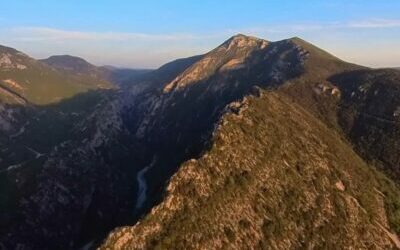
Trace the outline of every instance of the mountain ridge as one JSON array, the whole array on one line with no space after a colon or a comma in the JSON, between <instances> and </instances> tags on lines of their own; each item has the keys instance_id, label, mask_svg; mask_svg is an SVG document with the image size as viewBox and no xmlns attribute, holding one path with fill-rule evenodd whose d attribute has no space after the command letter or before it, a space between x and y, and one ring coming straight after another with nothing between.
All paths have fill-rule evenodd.
<instances>
[{"instance_id":1,"label":"mountain ridge","mask_svg":"<svg viewBox=\"0 0 400 250\"><path fill-rule=\"evenodd\" d=\"M385 193L394 197L399 194L384 177L375 177L376 173L367 166L337 134L333 133L321 122L285 97L278 94L261 91L257 96L246 97L240 104L231 104L236 110L225 114L214 132L214 146L199 159L192 159L184 163L168 184L166 196L162 202L133 227L122 227L114 230L99 249L166 249L170 248L185 249L220 248L226 247L239 248L265 248L290 249L314 247L333 248L359 247L364 248L374 246L385 248L400 247L398 238L390 231L385 214L380 214L380 190L360 188L365 180L374 181L380 189L385 188ZM363 213L373 215L372 222L363 217ZM341 233L346 227L350 231L343 239ZM289 226L287 221L296 221L295 225ZM332 157L324 158L323 154L332 154ZM346 161L353 158L357 159L350 164ZM303 145L316 142L318 146ZM336 199L343 199L344 204L340 204ZM319 189L329 189L320 194ZM307 219L295 219L307 215ZM299 159L298 155L310 156ZM361 204L372 206L365 209ZM287 125L294 123L295 129ZM357 167L350 165L357 162Z\"/></svg>"},{"instance_id":2,"label":"mountain ridge","mask_svg":"<svg viewBox=\"0 0 400 250\"><path fill-rule=\"evenodd\" d=\"M329 77L348 72L357 72L357 70L369 70L368 68L345 62L314 46L298 38L281 41L280 43L293 43L304 48L308 55L301 75L288 80L282 87L279 91L288 96L315 115L330 127L334 127L339 133L339 136L345 139L349 137L341 130L345 128L340 123L335 112L336 108L332 109L332 111L326 112L326 109L331 105L338 105L342 95L342 91L346 91L347 86L334 81ZM115 247L122 246L127 243L131 242L129 246L133 248L146 246L151 248L150 246L155 247L155 245L147 245L149 241L143 244L144 237L135 238L133 229L142 227L146 228L146 223L150 223L147 216L142 223L139 223L137 227L129 228L123 228L108 236L110 241L106 241L104 247L111 246ZM398 230L398 221L395 209L393 214L390 215L392 219L392 223L395 223L394 229ZM184 89L177 88L178 91L173 95L177 95L180 91L189 96L191 86L189 85ZM384 236L390 240L391 233ZM123 243L120 246L117 239L121 239ZM161 234L165 233L167 237L170 231L165 232L161 231ZM158 239L155 241L150 239L151 244L156 243ZM391 244L397 245L397 238ZM166 202L170 205L171 201L167 198ZM389 147L382 145L383 148L388 149ZM309 102L308 98L315 99ZM394 199L394 204L399 203ZM144 230L150 232L150 228ZM190 67L197 67L195 64ZM153 228L160 228L158 225ZM307 97L310 93L312 97ZM135 239L139 240L135 244ZM169 207L164 209L168 211ZM180 225L184 227L189 225ZM307 94L303 95L306 90ZM195 70L190 68L187 70ZM187 74L186 70L183 74ZM208 81L212 81L211 77ZM178 79L183 77L178 76ZM184 245L188 247L191 245ZM185 240L181 239L181 242Z\"/></svg>"},{"instance_id":3,"label":"mountain ridge","mask_svg":"<svg viewBox=\"0 0 400 250\"><path fill-rule=\"evenodd\" d=\"M38 61L40 61L51 66L60 70L63 70L68 71L75 74L91 74L92 72L97 70L97 67L80 57L68 55L54 55L45 59L41 59ZM94 72L92 73L96 73L98 72Z\"/></svg>"}]
</instances>

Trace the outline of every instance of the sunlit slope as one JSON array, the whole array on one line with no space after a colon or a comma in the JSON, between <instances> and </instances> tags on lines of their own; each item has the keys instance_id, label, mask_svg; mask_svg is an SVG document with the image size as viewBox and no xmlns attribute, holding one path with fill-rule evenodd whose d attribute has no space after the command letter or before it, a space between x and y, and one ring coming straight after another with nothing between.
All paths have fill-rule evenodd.
<instances>
[{"instance_id":1,"label":"sunlit slope","mask_svg":"<svg viewBox=\"0 0 400 250\"><path fill-rule=\"evenodd\" d=\"M22 104L29 103L41 105L57 102L61 100L92 89L105 88L110 88L110 85L101 81L96 81L86 76L80 76L70 75L65 72L59 71L20 52L11 48L0 46L0 100L7 103Z\"/></svg>"}]
</instances>

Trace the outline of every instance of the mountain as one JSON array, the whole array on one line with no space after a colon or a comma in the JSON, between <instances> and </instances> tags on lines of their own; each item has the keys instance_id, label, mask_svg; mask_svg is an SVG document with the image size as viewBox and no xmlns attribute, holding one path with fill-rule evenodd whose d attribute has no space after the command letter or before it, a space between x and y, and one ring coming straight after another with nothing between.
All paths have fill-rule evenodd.
<instances>
[{"instance_id":1,"label":"mountain","mask_svg":"<svg viewBox=\"0 0 400 250\"><path fill-rule=\"evenodd\" d=\"M58 70L66 72L66 73L83 77L101 82L110 83L117 85L123 85L128 82L128 83L132 83L138 78L142 76L147 73L151 72L151 70L141 69L130 69L107 66L99 67L94 65L79 57L67 55L56 55L40 61Z\"/></svg>"},{"instance_id":2,"label":"mountain","mask_svg":"<svg viewBox=\"0 0 400 250\"><path fill-rule=\"evenodd\" d=\"M342 133L352 144L358 153L363 156L365 160L374 164L396 179L400 177L399 166L400 160L399 156L400 150L397 144L400 128L398 110L400 106L400 75L398 71L391 69L371 69L360 67L339 71L334 74L325 74L322 79L313 79L320 67L314 66L300 78L293 81L290 86L286 86L280 90L290 96L330 126ZM315 66L322 62L314 62ZM320 65L325 67L324 63Z\"/></svg>"},{"instance_id":3,"label":"mountain","mask_svg":"<svg viewBox=\"0 0 400 250\"><path fill-rule=\"evenodd\" d=\"M96 81L82 77L76 77L57 70L18 51L9 47L0 46L0 101L12 104L24 104L28 103L36 105L44 105L60 101L61 100L92 89L107 88L112 87L107 83Z\"/></svg>"},{"instance_id":4,"label":"mountain","mask_svg":"<svg viewBox=\"0 0 400 250\"><path fill-rule=\"evenodd\" d=\"M399 72L395 70L374 70L345 62L297 37L274 42L238 34L206 54L174 61L146 74L125 89L105 95L99 106L92 106L70 126L60 142L47 149L46 156L23 167L5 166L0 174L3 179L0 193L14 194L1 199L0 207L2 214L0 240L6 248L38 248L42 249L92 247L102 244L101 248L121 249L164 248L171 246L185 248L229 247L248 248L271 246L278 248L329 248L337 245L343 248L382 248L399 247L398 236L400 232L400 203L398 181L399 123L396 109L400 106L398 83ZM109 231L117 226L133 225L116 229L103 241Z\"/></svg>"},{"instance_id":5,"label":"mountain","mask_svg":"<svg viewBox=\"0 0 400 250\"><path fill-rule=\"evenodd\" d=\"M55 247L71 248L85 241L101 236L117 223L124 223L132 214L128 208L134 206L133 200L127 198L136 194L135 186L129 184L136 173L129 170L130 165L128 160L131 156L132 148L139 151L140 147L130 141L131 137L124 127L128 125L122 124L122 119L128 104L135 100L135 96L161 84L162 79L171 79L195 61L197 57L180 59L165 65L156 71L140 84L131 86L129 91L105 93L88 92L54 105L48 105L14 129L4 136L5 143L1 144L2 159L0 169L0 217L0 240L6 248L14 248L15 244L27 247L48 249ZM53 218L54 213L63 210L67 215L67 210L71 211L69 219L63 216L58 221ZM112 152L101 152L103 143L113 144ZM75 156L77 161L66 163L67 169L58 164L58 160L72 161ZM41 225L30 229L32 220L36 221ZM92 223L99 215L101 224ZM72 186L78 193L68 194ZM83 205L81 212L76 211L77 206ZM103 199L109 199L110 207ZM101 204L102 208L97 209L96 204ZM68 149L74 145L78 147L74 149ZM107 156L113 157L103 162ZM108 168L110 163L116 168ZM36 212L41 214L35 219ZM100 162L99 167L92 167ZM69 164L76 164L77 168ZM37 210L41 206L44 210ZM86 162L87 166L81 165ZM79 197L74 195L84 195Z\"/></svg>"},{"instance_id":6,"label":"mountain","mask_svg":"<svg viewBox=\"0 0 400 250\"><path fill-rule=\"evenodd\" d=\"M24 165L35 159L38 152L45 153L69 136L69 130L78 119L95 106L104 98L104 93L110 91L113 86L107 82L82 75L72 74L52 67L12 48L0 46L0 167L0 171L8 167Z\"/></svg>"},{"instance_id":7,"label":"mountain","mask_svg":"<svg viewBox=\"0 0 400 250\"><path fill-rule=\"evenodd\" d=\"M385 207L396 206L400 192L391 181L366 164L340 136L297 104L286 97L272 92L261 91L257 97L253 96L245 97L242 101L231 104L232 111L227 112L220 121L219 126L214 130L213 147L199 159L192 159L184 163L168 184L166 197L149 214L133 227L123 227L113 231L100 249L215 249L219 248L248 249L267 248L284 249L317 248L328 249L353 247L363 249L374 247L385 249L400 247L395 235L390 232L393 216L398 210L385 211Z\"/></svg>"},{"instance_id":8,"label":"mountain","mask_svg":"<svg viewBox=\"0 0 400 250\"><path fill-rule=\"evenodd\" d=\"M85 76L73 74L53 68L42 62L34 59L23 53L8 47L0 46L0 171L10 168L23 167L32 163L38 158L43 159L48 151L63 141L69 139L70 131L76 122L80 120L97 105L101 104L113 87L110 83ZM2 193L6 198L11 195Z\"/></svg>"},{"instance_id":9,"label":"mountain","mask_svg":"<svg viewBox=\"0 0 400 250\"><path fill-rule=\"evenodd\" d=\"M37 171L41 169L43 163L48 157L50 152L59 144L70 139L75 125L84 119L104 102L113 91L109 83L74 75L58 70L32 58L14 49L0 46L0 183L0 233L2 237L10 229L6 226L12 221L18 226L19 220L13 221L20 210L14 210L24 201L20 198L34 191L40 180L35 178ZM1 239L0 249L5 248Z\"/></svg>"},{"instance_id":10,"label":"mountain","mask_svg":"<svg viewBox=\"0 0 400 250\"><path fill-rule=\"evenodd\" d=\"M100 79L104 78L105 72L96 66L91 64L82 58L68 55L55 55L57 56L52 56L46 59L39 60L42 62L59 70L65 71L71 74L79 75L83 75L91 77Z\"/></svg>"},{"instance_id":11,"label":"mountain","mask_svg":"<svg viewBox=\"0 0 400 250\"><path fill-rule=\"evenodd\" d=\"M399 244L395 234L389 233L399 229L397 186L378 174L367 162L373 164L389 173L397 172L399 147L393 143L399 140L399 125L396 114L399 101L397 71L382 72L347 63L298 38L273 43L240 35L232 38L208 54L168 84L163 90L166 96L155 116L155 124L146 121L144 128L154 130L143 135L147 138L164 128L170 134L175 128L165 128L169 121L178 121L170 125L178 129L167 142L162 152L182 143L181 148L171 150L180 152L200 145L200 149L187 154L180 159L203 156L198 163L191 161L184 164L170 182L164 201L158 206L135 227L118 229L110 235L104 246L118 248L126 246L133 248L179 246L183 248L200 248L210 246L223 246L224 242L240 248L252 248L260 244L274 245L278 248L294 248L314 245L329 248L329 244L340 244L343 248L351 246L368 247L369 238L384 239L377 244L384 248ZM332 155L333 158L323 158L333 173L348 164L339 163L340 159L347 159L353 167L364 169L366 177L360 178L358 170L346 174L353 185L361 188L349 191L368 196L355 201L381 211L388 209L386 214L356 225L346 224L350 228L355 228L350 239L342 238L344 222L337 222L334 216L327 220L322 203L314 203L321 210L310 217L296 221L304 210L300 198L300 193L306 197L310 194L306 190L314 186L303 183L296 175L296 189L305 188L298 194L294 194L292 209L286 202L256 212L248 204L258 203L253 195L266 189L270 191L265 198L269 203L285 200L284 192L279 199L279 184L287 188L286 172L280 179L262 179L263 174L285 165L292 166L298 161L307 166L315 165L319 160L312 158L306 163L305 156L312 154L306 148L311 148L318 155ZM214 148L221 139L212 127L202 128L202 124L214 124L220 119L212 120L213 113L218 118L221 110L229 103L251 93L255 85L278 93L278 97L273 96L248 106L250 117L242 117L239 110L239 120L244 119L239 125L230 120L221 120L220 124L235 124L226 127L233 130L222 149ZM349 204L333 200L326 203L335 206L329 209L334 215L346 211L352 219L361 215ZM261 218L275 216L269 220L272 228L279 227L282 233L293 222L298 229L293 231L292 237L272 232L265 234ZM330 225L325 225L326 235L319 239L300 238L322 228L317 218L324 218ZM268 136L268 130L263 127L267 121L281 126L277 138ZM309 112L292 119L293 113L282 117L283 110L300 110L299 105ZM342 189L342 180L333 180L328 173L326 189L337 186L336 191ZM207 130L212 132L210 152L201 143ZM278 112L267 113L263 119L256 115L275 105L282 105ZM149 185L160 170L154 171L158 165L153 163L151 169L147 171ZM287 145L281 149L264 148L266 143L275 141ZM380 196L375 191L384 190L386 197L381 205L372 201ZM292 164L284 158L292 143L294 152ZM325 179L317 166L309 170L319 179ZM364 181L379 182L368 192L363 185ZM306 138L310 136L319 139L314 146L308 145L313 139L304 139L304 146L299 138ZM310 114L326 124L314 127ZM258 158L257 152L267 152L272 159ZM229 182L233 187L232 195L226 201L221 194L229 194ZM376 213L361 206L361 211L369 216ZM369 76L355 80L348 76L358 76L364 72ZM276 211L286 204L289 208L279 215ZM242 219L234 211L249 211ZM344 148L344 152L336 149L330 153L325 148ZM163 141L157 133L156 145L161 145ZM314 189L324 190L324 184L318 183ZM325 125L330 129L315 136ZM309 124L310 128L302 128L299 121ZM146 187L151 198L158 192L151 193L151 187ZM278 185L261 188L271 181ZM367 230L368 238L357 230ZM388 224L381 226L386 217L390 218ZM293 220L280 221L293 214ZM360 160L352 147L365 159ZM261 165L271 167L260 171ZM364 220L362 216L354 220L359 222ZM233 103L235 109L243 104ZM253 149L255 153L247 152L247 148ZM276 98L286 100L281 104ZM190 132L181 132L190 127ZM318 223L311 226L310 220ZM220 152L231 152L224 156ZM294 136L295 131L299 132L298 137ZM253 238L247 241L250 233ZM208 111L204 104L210 105ZM296 245L300 241L305 245ZM349 172L352 167L345 167Z\"/></svg>"}]
</instances>

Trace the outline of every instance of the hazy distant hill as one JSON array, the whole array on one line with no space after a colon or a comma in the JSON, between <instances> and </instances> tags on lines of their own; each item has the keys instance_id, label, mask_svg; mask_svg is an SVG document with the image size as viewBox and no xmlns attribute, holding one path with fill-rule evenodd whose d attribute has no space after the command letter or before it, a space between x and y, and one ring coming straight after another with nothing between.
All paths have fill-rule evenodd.
<instances>
[{"instance_id":1,"label":"hazy distant hill","mask_svg":"<svg viewBox=\"0 0 400 250\"><path fill-rule=\"evenodd\" d=\"M112 82L120 86L130 85L138 82L147 77L148 73L152 72L154 70L148 69L134 69L126 68L110 67L106 67L106 69L108 69L107 79L111 82Z\"/></svg>"},{"instance_id":2,"label":"hazy distant hill","mask_svg":"<svg viewBox=\"0 0 400 250\"><path fill-rule=\"evenodd\" d=\"M32 58L14 49L2 46L0 46L0 99L5 102L10 103L17 103L22 104L27 102L34 104L47 104L60 101L65 98L71 97L76 94L81 93L90 89L111 88L110 84L103 81L99 81L83 77L77 77L58 70Z\"/></svg>"},{"instance_id":3,"label":"hazy distant hill","mask_svg":"<svg viewBox=\"0 0 400 250\"><path fill-rule=\"evenodd\" d=\"M103 82L108 82L117 85L123 85L127 83L131 83L135 81L140 77L147 73L151 72L151 70L143 69L133 69L121 68L110 66L105 66L99 67L94 65L79 57L72 56L68 55L60 55L56 56L52 56L46 59L40 60L50 66L73 75L75 75Z\"/></svg>"},{"instance_id":4,"label":"hazy distant hill","mask_svg":"<svg viewBox=\"0 0 400 250\"><path fill-rule=\"evenodd\" d=\"M81 58L73 56L67 55L58 55L56 56L52 56L46 59L40 60L40 61L53 67L59 70L61 70L77 75L83 75L91 77L100 79L104 78L105 72L97 67L89 63L85 60Z\"/></svg>"}]
</instances>

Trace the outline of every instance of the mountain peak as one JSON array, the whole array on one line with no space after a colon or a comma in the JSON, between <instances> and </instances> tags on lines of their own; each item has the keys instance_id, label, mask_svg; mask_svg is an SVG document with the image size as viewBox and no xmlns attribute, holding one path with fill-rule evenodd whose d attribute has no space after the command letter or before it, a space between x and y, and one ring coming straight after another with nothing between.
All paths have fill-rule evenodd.
<instances>
[{"instance_id":1,"label":"mountain peak","mask_svg":"<svg viewBox=\"0 0 400 250\"><path fill-rule=\"evenodd\" d=\"M56 55L52 56L48 57L50 58L39 60L46 64L58 70L61 70L77 74L86 74L93 75L100 74L98 68L94 65L93 65L84 59L76 56L66 55Z\"/></svg>"},{"instance_id":2,"label":"mountain peak","mask_svg":"<svg viewBox=\"0 0 400 250\"><path fill-rule=\"evenodd\" d=\"M254 37L241 34L237 34L227 40L219 46L205 55L198 61L168 84L164 87L164 92L168 92L174 89L179 89L197 82L201 82L217 72L242 69L247 67L246 60L253 55L255 51L262 51L268 46L269 42L265 40Z\"/></svg>"},{"instance_id":3,"label":"mountain peak","mask_svg":"<svg viewBox=\"0 0 400 250\"><path fill-rule=\"evenodd\" d=\"M238 34L233 36L223 43L220 47L223 47L229 49L236 47L234 48L252 47L260 43L262 47L266 47L269 42L265 40L257 38L258 37L249 36L241 34Z\"/></svg>"},{"instance_id":4,"label":"mountain peak","mask_svg":"<svg viewBox=\"0 0 400 250\"><path fill-rule=\"evenodd\" d=\"M237 33L239 34L234 35L228 39L228 41L231 40L255 40L259 41L260 40L264 40L259 38L258 38L254 36L246 35L241 33Z\"/></svg>"},{"instance_id":5,"label":"mountain peak","mask_svg":"<svg viewBox=\"0 0 400 250\"><path fill-rule=\"evenodd\" d=\"M235 40L247 39L251 38L258 39L258 38L242 34L243 33L239 33L235 35L234 35L230 38L227 40L233 40L237 39Z\"/></svg>"},{"instance_id":6,"label":"mountain peak","mask_svg":"<svg viewBox=\"0 0 400 250\"><path fill-rule=\"evenodd\" d=\"M66 64L85 64L92 65L84 59L80 57L68 55L54 55L49 57L46 59L41 60L44 61L45 61L50 64L57 64L61 63Z\"/></svg>"}]
</instances>

